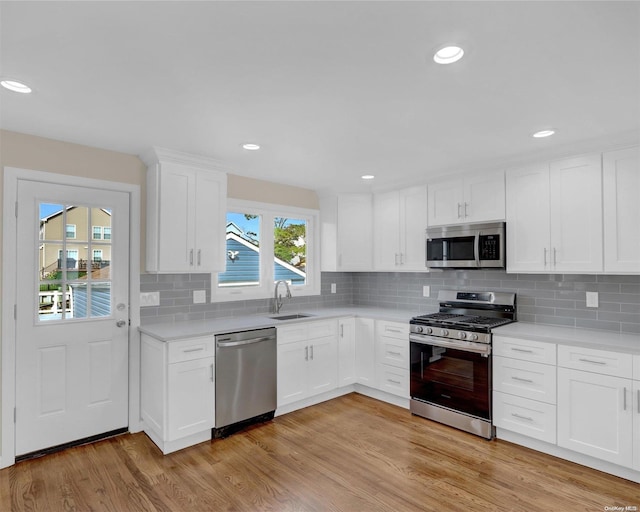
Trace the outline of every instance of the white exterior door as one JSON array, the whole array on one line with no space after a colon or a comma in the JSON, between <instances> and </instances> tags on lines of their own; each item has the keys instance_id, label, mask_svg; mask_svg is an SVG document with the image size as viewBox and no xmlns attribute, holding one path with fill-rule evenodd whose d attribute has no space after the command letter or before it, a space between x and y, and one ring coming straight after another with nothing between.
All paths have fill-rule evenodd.
<instances>
[{"instance_id":1,"label":"white exterior door","mask_svg":"<svg viewBox=\"0 0 640 512\"><path fill-rule=\"evenodd\" d=\"M129 194L122 192L22 180L18 184L17 232L16 391L15 454L19 456L128 427L129 224ZM100 250L100 261L92 258Z\"/></svg>"}]
</instances>

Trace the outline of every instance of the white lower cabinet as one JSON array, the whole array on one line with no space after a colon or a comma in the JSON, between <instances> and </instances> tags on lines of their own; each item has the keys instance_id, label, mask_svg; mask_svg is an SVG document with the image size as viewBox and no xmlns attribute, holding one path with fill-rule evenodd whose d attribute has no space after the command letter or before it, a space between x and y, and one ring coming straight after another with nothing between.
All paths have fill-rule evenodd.
<instances>
[{"instance_id":1,"label":"white lower cabinet","mask_svg":"<svg viewBox=\"0 0 640 512\"><path fill-rule=\"evenodd\" d=\"M410 394L409 383L409 324L379 320L375 322L376 381L378 389L408 399Z\"/></svg>"},{"instance_id":2,"label":"white lower cabinet","mask_svg":"<svg viewBox=\"0 0 640 512\"><path fill-rule=\"evenodd\" d=\"M356 383L371 387L375 387L376 379L375 323L373 319L361 318L356 318L355 340L356 362Z\"/></svg>"},{"instance_id":3,"label":"white lower cabinet","mask_svg":"<svg viewBox=\"0 0 640 512\"><path fill-rule=\"evenodd\" d=\"M632 467L632 406L630 398L632 390L632 380L614 376L558 367L558 446L627 467Z\"/></svg>"},{"instance_id":4,"label":"white lower cabinet","mask_svg":"<svg viewBox=\"0 0 640 512\"><path fill-rule=\"evenodd\" d=\"M338 319L338 387L354 384L357 380L356 361L356 320L354 317Z\"/></svg>"},{"instance_id":5,"label":"white lower cabinet","mask_svg":"<svg viewBox=\"0 0 640 512\"><path fill-rule=\"evenodd\" d=\"M494 350L493 361L493 423L498 427L550 443L556 443L556 345L506 337L495 336L493 346Z\"/></svg>"},{"instance_id":6,"label":"white lower cabinet","mask_svg":"<svg viewBox=\"0 0 640 512\"><path fill-rule=\"evenodd\" d=\"M144 422L144 430L159 448L166 454L211 438L211 430L215 424L215 344L213 336L199 337L167 342L142 334L141 339L141 415Z\"/></svg>"},{"instance_id":7,"label":"white lower cabinet","mask_svg":"<svg viewBox=\"0 0 640 512\"><path fill-rule=\"evenodd\" d=\"M280 407L336 388L338 384L338 343L337 330L338 324L336 320L321 320L323 321L303 322L277 328L278 344L277 369L277 405Z\"/></svg>"}]
</instances>

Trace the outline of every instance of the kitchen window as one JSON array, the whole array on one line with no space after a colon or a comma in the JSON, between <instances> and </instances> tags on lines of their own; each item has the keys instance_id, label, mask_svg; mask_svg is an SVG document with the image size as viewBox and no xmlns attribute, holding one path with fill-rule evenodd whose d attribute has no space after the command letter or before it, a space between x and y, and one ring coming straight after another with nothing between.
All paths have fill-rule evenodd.
<instances>
[{"instance_id":1,"label":"kitchen window","mask_svg":"<svg viewBox=\"0 0 640 512\"><path fill-rule=\"evenodd\" d=\"M318 211L237 200L229 200L226 222L226 248L225 252L226 270L212 276L212 301L219 301L253 299L272 297L276 281L283 280L288 283L294 296L320 294Z\"/></svg>"}]
</instances>

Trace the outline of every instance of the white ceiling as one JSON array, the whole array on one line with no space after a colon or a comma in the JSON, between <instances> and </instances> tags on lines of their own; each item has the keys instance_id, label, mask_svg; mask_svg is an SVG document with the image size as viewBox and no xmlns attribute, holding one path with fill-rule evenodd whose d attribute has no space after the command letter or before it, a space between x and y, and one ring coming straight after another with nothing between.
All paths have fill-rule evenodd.
<instances>
[{"instance_id":1,"label":"white ceiling","mask_svg":"<svg viewBox=\"0 0 640 512\"><path fill-rule=\"evenodd\" d=\"M640 138L640 2L427 2L374 1L366 2L237 1L163 2L5 2L0 2L0 76L27 81L35 90L30 96L0 91L0 126L5 129L134 154L159 146L217 158L237 174L320 190L357 190L365 187L359 175L375 174L375 188L426 181L434 176L506 166L512 163L635 142ZM431 55L438 46L453 41L465 47L465 59L448 67L435 64ZM552 126L558 133L549 139L532 139L531 132ZM263 149L253 153L240 148L243 142L259 142Z\"/></svg>"}]
</instances>

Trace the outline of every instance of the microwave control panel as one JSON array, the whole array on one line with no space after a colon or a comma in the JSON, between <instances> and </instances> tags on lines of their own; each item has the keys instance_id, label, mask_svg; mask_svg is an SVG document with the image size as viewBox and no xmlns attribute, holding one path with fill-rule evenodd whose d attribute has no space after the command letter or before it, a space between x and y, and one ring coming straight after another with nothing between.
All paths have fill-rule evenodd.
<instances>
[{"instance_id":1,"label":"microwave control panel","mask_svg":"<svg viewBox=\"0 0 640 512\"><path fill-rule=\"evenodd\" d=\"M479 259L482 260L500 260L500 235L480 235L479 240L479 252L480 250Z\"/></svg>"}]
</instances>

